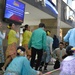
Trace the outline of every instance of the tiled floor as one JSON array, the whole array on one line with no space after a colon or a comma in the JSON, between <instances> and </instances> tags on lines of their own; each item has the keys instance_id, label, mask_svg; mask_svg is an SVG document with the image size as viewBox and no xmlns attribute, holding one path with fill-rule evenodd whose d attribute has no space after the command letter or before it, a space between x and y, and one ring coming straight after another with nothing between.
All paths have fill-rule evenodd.
<instances>
[{"instance_id":1,"label":"tiled floor","mask_svg":"<svg viewBox=\"0 0 75 75\"><path fill-rule=\"evenodd\" d=\"M49 65L48 67L48 71L50 71L54 70L53 67L53 65ZM59 75L59 72L61 71L56 71L50 74L48 75ZM44 71L43 72L44 74Z\"/></svg>"}]
</instances>

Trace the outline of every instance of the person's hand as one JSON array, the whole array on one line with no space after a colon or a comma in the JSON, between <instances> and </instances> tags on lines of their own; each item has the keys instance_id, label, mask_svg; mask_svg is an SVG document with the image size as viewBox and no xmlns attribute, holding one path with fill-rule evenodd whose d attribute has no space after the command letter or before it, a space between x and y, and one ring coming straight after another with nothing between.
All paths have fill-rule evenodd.
<instances>
[{"instance_id":1,"label":"person's hand","mask_svg":"<svg viewBox=\"0 0 75 75\"><path fill-rule=\"evenodd\" d=\"M41 71L39 75L43 75Z\"/></svg>"},{"instance_id":2,"label":"person's hand","mask_svg":"<svg viewBox=\"0 0 75 75\"><path fill-rule=\"evenodd\" d=\"M17 26L15 29L16 32L19 32L20 30L19 26L18 28Z\"/></svg>"},{"instance_id":3,"label":"person's hand","mask_svg":"<svg viewBox=\"0 0 75 75\"><path fill-rule=\"evenodd\" d=\"M6 33L6 30L3 30L3 33Z\"/></svg>"},{"instance_id":4,"label":"person's hand","mask_svg":"<svg viewBox=\"0 0 75 75\"><path fill-rule=\"evenodd\" d=\"M16 28L16 32L19 32L18 28L17 30Z\"/></svg>"},{"instance_id":5,"label":"person's hand","mask_svg":"<svg viewBox=\"0 0 75 75\"><path fill-rule=\"evenodd\" d=\"M41 71L39 74L36 75L43 75Z\"/></svg>"}]
</instances>

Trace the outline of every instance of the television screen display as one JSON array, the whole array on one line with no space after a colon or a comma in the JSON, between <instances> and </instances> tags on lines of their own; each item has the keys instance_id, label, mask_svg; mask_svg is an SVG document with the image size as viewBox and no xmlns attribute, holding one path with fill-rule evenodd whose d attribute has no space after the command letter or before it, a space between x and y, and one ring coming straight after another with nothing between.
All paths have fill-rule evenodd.
<instances>
[{"instance_id":1,"label":"television screen display","mask_svg":"<svg viewBox=\"0 0 75 75\"><path fill-rule=\"evenodd\" d=\"M5 3L6 1L5 7L4 18L8 20L14 21L15 22L22 23L24 19L25 5L25 4L17 0L6 0Z\"/></svg>"}]
</instances>

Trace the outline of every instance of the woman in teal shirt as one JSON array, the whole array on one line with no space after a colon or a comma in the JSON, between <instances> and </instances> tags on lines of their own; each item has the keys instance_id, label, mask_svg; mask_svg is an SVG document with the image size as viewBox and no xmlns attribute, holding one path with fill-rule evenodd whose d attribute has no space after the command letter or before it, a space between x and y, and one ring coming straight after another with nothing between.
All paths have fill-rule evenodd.
<instances>
[{"instance_id":1,"label":"woman in teal shirt","mask_svg":"<svg viewBox=\"0 0 75 75\"><path fill-rule=\"evenodd\" d=\"M46 42L47 46L46 50L43 54L41 63L39 69L41 72L42 70L43 65L44 67L44 70L47 70L48 63L49 63L51 58L52 50L53 39L54 38L50 37L51 32L48 30L46 32L47 37ZM44 65L44 64L45 64L46 65Z\"/></svg>"},{"instance_id":2,"label":"woman in teal shirt","mask_svg":"<svg viewBox=\"0 0 75 75\"><path fill-rule=\"evenodd\" d=\"M35 70L31 68L29 60L24 56L25 54L25 49L21 46L20 45L17 49L17 55L12 61L7 68L4 74L5 75L42 75L41 72Z\"/></svg>"}]
</instances>

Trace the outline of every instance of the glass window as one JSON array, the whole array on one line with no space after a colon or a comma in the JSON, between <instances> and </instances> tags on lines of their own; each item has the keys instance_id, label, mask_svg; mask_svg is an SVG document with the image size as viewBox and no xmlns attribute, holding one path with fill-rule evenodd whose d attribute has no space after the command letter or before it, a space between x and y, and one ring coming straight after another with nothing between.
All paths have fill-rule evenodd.
<instances>
[{"instance_id":1,"label":"glass window","mask_svg":"<svg viewBox=\"0 0 75 75\"><path fill-rule=\"evenodd\" d=\"M71 9L72 7L72 0L68 0L68 5Z\"/></svg>"},{"instance_id":2,"label":"glass window","mask_svg":"<svg viewBox=\"0 0 75 75\"><path fill-rule=\"evenodd\" d=\"M63 0L66 4L67 4L67 0Z\"/></svg>"},{"instance_id":3,"label":"glass window","mask_svg":"<svg viewBox=\"0 0 75 75\"><path fill-rule=\"evenodd\" d=\"M52 0L52 1L56 6L56 0Z\"/></svg>"},{"instance_id":4,"label":"glass window","mask_svg":"<svg viewBox=\"0 0 75 75\"><path fill-rule=\"evenodd\" d=\"M75 0L63 0L69 7L75 10L75 5L74 7L75 3Z\"/></svg>"},{"instance_id":5,"label":"glass window","mask_svg":"<svg viewBox=\"0 0 75 75\"><path fill-rule=\"evenodd\" d=\"M72 8L75 12L75 0L73 1L72 2Z\"/></svg>"}]
</instances>

